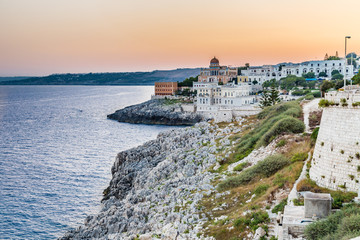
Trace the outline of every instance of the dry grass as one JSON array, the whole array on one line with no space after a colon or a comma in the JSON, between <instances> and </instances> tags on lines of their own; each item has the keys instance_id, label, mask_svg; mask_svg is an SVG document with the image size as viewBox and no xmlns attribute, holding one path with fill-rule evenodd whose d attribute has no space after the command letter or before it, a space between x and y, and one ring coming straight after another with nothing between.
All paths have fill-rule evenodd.
<instances>
[{"instance_id":1,"label":"dry grass","mask_svg":"<svg viewBox=\"0 0 360 240\"><path fill-rule=\"evenodd\" d=\"M204 230L207 226L208 228L205 232L206 235L215 237L217 239L230 239L233 237L238 237L241 239L246 236L247 232L235 227L231 230L226 230L233 225L233 221L239 217L243 216L243 212L257 208L262 209L271 204L275 197L275 193L281 188L290 191L293 185L301 171L302 170L303 162L296 162L281 170L276 174L268 178L259 179L251 184L238 187L231 190L230 194L216 199L214 194L204 198L201 204L204 213L207 214L209 221L204 226ZM248 203L245 202L250 199L258 185L269 185L269 188L262 195L256 196ZM229 221L216 224L213 218L222 216L223 215L228 216ZM222 210L213 211L214 208L220 206L225 203L228 206ZM278 180L279 176L283 180L284 184L280 184ZM211 212L213 216L212 219L209 214Z\"/></svg>"}]
</instances>

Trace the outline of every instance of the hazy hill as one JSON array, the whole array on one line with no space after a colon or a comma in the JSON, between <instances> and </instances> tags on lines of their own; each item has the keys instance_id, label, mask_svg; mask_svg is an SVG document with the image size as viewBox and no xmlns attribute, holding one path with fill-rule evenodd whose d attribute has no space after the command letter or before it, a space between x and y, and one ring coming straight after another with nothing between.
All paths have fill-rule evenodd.
<instances>
[{"instance_id":1,"label":"hazy hill","mask_svg":"<svg viewBox=\"0 0 360 240\"><path fill-rule=\"evenodd\" d=\"M16 77L4 79L0 78L0 85L152 85L158 81L164 82L169 81L173 82L182 81L186 78L200 74L200 68L195 68L193 69L160 70L156 70L151 72L130 72L108 73L98 73L76 74L55 74L43 77L36 77L20 78Z\"/></svg>"}]
</instances>

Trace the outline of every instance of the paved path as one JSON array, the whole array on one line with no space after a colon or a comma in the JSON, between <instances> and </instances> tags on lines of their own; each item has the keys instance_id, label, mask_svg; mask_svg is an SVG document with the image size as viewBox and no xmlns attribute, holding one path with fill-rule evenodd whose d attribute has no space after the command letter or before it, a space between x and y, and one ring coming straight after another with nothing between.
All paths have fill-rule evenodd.
<instances>
[{"instance_id":1,"label":"paved path","mask_svg":"<svg viewBox=\"0 0 360 240\"><path fill-rule=\"evenodd\" d=\"M305 104L304 104L303 108L304 118L304 123L306 127L305 132L310 132L309 121L309 116L310 112L314 111L318 109L318 104L320 100L320 98L317 98L313 100Z\"/></svg>"}]
</instances>

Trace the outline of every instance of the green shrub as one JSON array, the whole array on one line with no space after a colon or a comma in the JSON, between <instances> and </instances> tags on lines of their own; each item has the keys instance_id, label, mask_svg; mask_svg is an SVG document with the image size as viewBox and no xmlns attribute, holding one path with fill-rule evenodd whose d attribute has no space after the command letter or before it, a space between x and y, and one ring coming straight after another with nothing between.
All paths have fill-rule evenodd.
<instances>
[{"instance_id":1,"label":"green shrub","mask_svg":"<svg viewBox=\"0 0 360 240\"><path fill-rule=\"evenodd\" d=\"M286 140L283 139L279 141L276 145L277 149L279 147L282 147L286 145Z\"/></svg>"},{"instance_id":2,"label":"green shrub","mask_svg":"<svg viewBox=\"0 0 360 240\"><path fill-rule=\"evenodd\" d=\"M288 102L279 104L272 106L264 108L258 115L258 119L272 118L273 117L285 112L289 109L296 109L296 111L300 114L296 116L299 117L302 111L300 106L298 102L292 101L293 102Z\"/></svg>"},{"instance_id":3,"label":"green shrub","mask_svg":"<svg viewBox=\"0 0 360 240\"><path fill-rule=\"evenodd\" d=\"M243 170L245 168L251 165L250 164L249 162L244 162L242 163L241 163L235 167L234 166L234 171L239 171L239 172Z\"/></svg>"},{"instance_id":4,"label":"green shrub","mask_svg":"<svg viewBox=\"0 0 360 240\"><path fill-rule=\"evenodd\" d=\"M360 106L360 102L353 102L352 105L354 107Z\"/></svg>"},{"instance_id":5,"label":"green shrub","mask_svg":"<svg viewBox=\"0 0 360 240\"><path fill-rule=\"evenodd\" d=\"M327 217L326 219L315 222L307 226L305 230L305 238L309 240L331 239L332 240L345 239L349 239L360 235L360 206L357 204L349 204L341 209L341 210Z\"/></svg>"},{"instance_id":6,"label":"green shrub","mask_svg":"<svg viewBox=\"0 0 360 240\"><path fill-rule=\"evenodd\" d=\"M225 160L222 164L226 162L231 163L241 160L247 156L256 148L268 144L272 140L278 135L284 132L294 132L296 133L304 128L302 128L303 124L300 120L294 119L301 116L302 110L298 102L293 101L291 102L281 103L264 109L257 116L260 121L254 126L253 130L243 136L235 147L235 153ZM285 125L290 122L295 122L295 126L287 129ZM267 135L267 140L265 143L262 139L264 135Z\"/></svg>"},{"instance_id":7,"label":"green shrub","mask_svg":"<svg viewBox=\"0 0 360 240\"><path fill-rule=\"evenodd\" d=\"M311 94L307 94L305 97L306 100L313 100L315 98L313 94L309 93Z\"/></svg>"},{"instance_id":8,"label":"green shrub","mask_svg":"<svg viewBox=\"0 0 360 240\"><path fill-rule=\"evenodd\" d=\"M275 176L275 178L273 182L275 186L276 185L280 187L280 188L284 187L285 183L288 181L288 177L284 177L284 175L282 174L277 173Z\"/></svg>"},{"instance_id":9,"label":"green shrub","mask_svg":"<svg viewBox=\"0 0 360 240\"><path fill-rule=\"evenodd\" d=\"M319 127L318 127L314 129L310 137L312 144L315 144L316 141L318 136L319 131Z\"/></svg>"},{"instance_id":10,"label":"green shrub","mask_svg":"<svg viewBox=\"0 0 360 240\"><path fill-rule=\"evenodd\" d=\"M320 98L321 96L321 92L319 91L315 92L312 93L315 98Z\"/></svg>"},{"instance_id":11,"label":"green shrub","mask_svg":"<svg viewBox=\"0 0 360 240\"><path fill-rule=\"evenodd\" d=\"M330 105L328 100L322 99L320 100L318 105L320 106L318 107L328 107Z\"/></svg>"},{"instance_id":12,"label":"green shrub","mask_svg":"<svg viewBox=\"0 0 360 240\"><path fill-rule=\"evenodd\" d=\"M227 178L227 179L219 183L218 186L219 191L223 190L237 187L244 184L247 184L253 180L257 177L268 177L272 175L285 166L289 164L288 159L284 156L280 154L276 154L268 157L262 161L258 162L256 165L249 168L240 173L239 175Z\"/></svg>"},{"instance_id":13,"label":"green shrub","mask_svg":"<svg viewBox=\"0 0 360 240\"><path fill-rule=\"evenodd\" d=\"M297 198L293 199L293 202L295 206L304 206L304 199L302 198L300 199Z\"/></svg>"},{"instance_id":14,"label":"green shrub","mask_svg":"<svg viewBox=\"0 0 360 240\"><path fill-rule=\"evenodd\" d=\"M272 209L272 213L276 213L281 212L283 213L284 209L287 204L287 199L288 198L284 199L277 205Z\"/></svg>"},{"instance_id":15,"label":"green shrub","mask_svg":"<svg viewBox=\"0 0 360 240\"><path fill-rule=\"evenodd\" d=\"M345 98L341 98L343 99L340 99L341 106L344 106L342 107L348 106L348 104Z\"/></svg>"},{"instance_id":16,"label":"green shrub","mask_svg":"<svg viewBox=\"0 0 360 240\"><path fill-rule=\"evenodd\" d=\"M254 193L256 196L260 196L266 192L270 186L267 184L261 184L259 185L255 188Z\"/></svg>"},{"instance_id":17,"label":"green shrub","mask_svg":"<svg viewBox=\"0 0 360 240\"><path fill-rule=\"evenodd\" d=\"M298 119L296 119L292 117L285 117L277 122L260 140L257 145L257 147L261 146L262 145L266 145L270 143L272 139L273 139L277 136L282 133L301 133L304 131L305 127L304 123Z\"/></svg>"},{"instance_id":18,"label":"green shrub","mask_svg":"<svg viewBox=\"0 0 360 240\"><path fill-rule=\"evenodd\" d=\"M292 156L291 161L291 162L304 161L307 159L308 155L306 152L300 152L302 153L297 153Z\"/></svg>"},{"instance_id":19,"label":"green shrub","mask_svg":"<svg viewBox=\"0 0 360 240\"><path fill-rule=\"evenodd\" d=\"M245 229L246 226L250 227L254 232L257 228L258 228L260 224L268 223L270 221L268 213L264 211L259 211L255 212L247 213L245 217L241 217L235 220L233 224L234 226L235 227L239 229Z\"/></svg>"}]
</instances>

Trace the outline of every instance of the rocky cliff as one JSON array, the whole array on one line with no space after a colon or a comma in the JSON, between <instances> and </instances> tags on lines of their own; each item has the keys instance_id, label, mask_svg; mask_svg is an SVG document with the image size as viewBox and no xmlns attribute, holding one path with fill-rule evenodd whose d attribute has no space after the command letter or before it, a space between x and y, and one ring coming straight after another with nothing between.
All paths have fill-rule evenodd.
<instances>
[{"instance_id":1,"label":"rocky cliff","mask_svg":"<svg viewBox=\"0 0 360 240\"><path fill-rule=\"evenodd\" d=\"M109 186L104 192L104 197L101 212L95 216L89 216L85 221L84 225L66 234L62 239L138 239L150 239L155 236L164 239L195 239L203 224L206 220L205 214L201 214L198 204L204 195L210 195L214 188L210 181L217 175L206 170L217 161L215 140L222 131L217 126L206 123L200 123L193 127L173 130L160 133L157 139L148 142L141 146L119 153L112 168L112 179Z\"/></svg>"},{"instance_id":2,"label":"rocky cliff","mask_svg":"<svg viewBox=\"0 0 360 240\"><path fill-rule=\"evenodd\" d=\"M118 110L114 113L107 116L110 119L118 120L120 122L150 124L175 125L192 125L203 120L201 116L195 113L187 112L183 111L180 103L175 100L157 99L153 99L155 100L150 100L143 103L127 107L123 109Z\"/></svg>"}]
</instances>

